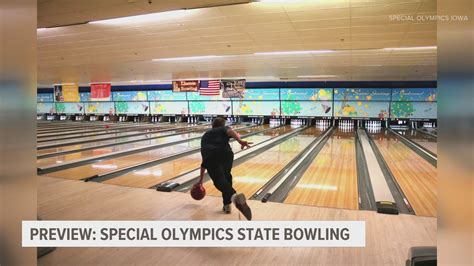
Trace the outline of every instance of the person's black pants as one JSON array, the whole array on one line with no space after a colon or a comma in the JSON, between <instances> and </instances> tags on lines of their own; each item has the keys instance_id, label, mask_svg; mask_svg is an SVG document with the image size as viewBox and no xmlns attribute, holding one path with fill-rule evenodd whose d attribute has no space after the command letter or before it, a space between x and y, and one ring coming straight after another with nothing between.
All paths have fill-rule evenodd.
<instances>
[{"instance_id":1,"label":"person's black pants","mask_svg":"<svg viewBox=\"0 0 474 266\"><path fill-rule=\"evenodd\" d=\"M207 170L210 177L213 181L214 185L218 190L222 192L223 204L226 205L231 203L231 196L236 193L232 186L232 177L231 172L233 161L234 156L232 152L224 150L220 151L217 151L210 156L207 161Z\"/></svg>"}]
</instances>

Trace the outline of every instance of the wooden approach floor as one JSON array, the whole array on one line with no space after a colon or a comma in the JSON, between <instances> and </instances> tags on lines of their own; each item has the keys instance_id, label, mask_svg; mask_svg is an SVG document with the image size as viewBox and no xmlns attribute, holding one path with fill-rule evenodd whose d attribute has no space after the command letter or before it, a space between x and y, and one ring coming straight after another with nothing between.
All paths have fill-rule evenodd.
<instances>
[{"instance_id":1,"label":"wooden approach floor","mask_svg":"<svg viewBox=\"0 0 474 266\"><path fill-rule=\"evenodd\" d=\"M360 248L60 248L38 260L38 265L212 265L324 265L404 265L408 250L412 246L436 245L437 218L419 217L411 215L383 215L374 212L304 206L275 203L265 203L250 201L255 220L366 220L366 248ZM102 184L93 182L83 182L38 176L38 215L45 220L239 220L237 212L227 215L221 213L221 198L209 196L200 202L193 201L189 195L177 192L171 193L163 193L152 190Z\"/></svg>"}]
</instances>

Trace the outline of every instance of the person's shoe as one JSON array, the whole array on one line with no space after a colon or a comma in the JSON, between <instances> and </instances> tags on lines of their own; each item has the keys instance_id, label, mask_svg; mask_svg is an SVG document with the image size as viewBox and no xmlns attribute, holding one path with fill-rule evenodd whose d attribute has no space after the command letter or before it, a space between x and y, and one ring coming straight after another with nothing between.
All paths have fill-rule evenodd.
<instances>
[{"instance_id":1,"label":"person's shoe","mask_svg":"<svg viewBox=\"0 0 474 266\"><path fill-rule=\"evenodd\" d=\"M234 203L237 209L245 216L247 220L251 220L252 219L252 215L251 210L247 204L246 201L245 195L242 193L238 194L236 194L234 198Z\"/></svg>"},{"instance_id":2,"label":"person's shoe","mask_svg":"<svg viewBox=\"0 0 474 266\"><path fill-rule=\"evenodd\" d=\"M230 214L231 212L231 205L229 204L225 205L223 207L223 212L227 214Z\"/></svg>"}]
</instances>

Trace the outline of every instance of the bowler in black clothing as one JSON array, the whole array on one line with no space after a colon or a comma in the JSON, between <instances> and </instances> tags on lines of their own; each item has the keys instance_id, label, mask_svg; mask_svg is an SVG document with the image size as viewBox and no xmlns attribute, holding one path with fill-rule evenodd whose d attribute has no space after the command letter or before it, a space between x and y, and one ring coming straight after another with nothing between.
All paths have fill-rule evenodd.
<instances>
[{"instance_id":1,"label":"bowler in black clothing","mask_svg":"<svg viewBox=\"0 0 474 266\"><path fill-rule=\"evenodd\" d=\"M201 149L202 161L200 174L202 178L206 169L209 175L217 189L222 192L223 202L223 210L226 214L231 212L231 203L233 203L240 212L249 220L251 220L251 211L246 203L246 199L244 193L236 193L235 189L232 186L232 176L231 172L234 156L232 149L229 143L230 138L233 138L240 143L242 149L249 147L252 143L242 140L239 135L232 128L225 126L226 120L220 116L213 120L212 129L208 130L202 137L201 142Z\"/></svg>"}]
</instances>

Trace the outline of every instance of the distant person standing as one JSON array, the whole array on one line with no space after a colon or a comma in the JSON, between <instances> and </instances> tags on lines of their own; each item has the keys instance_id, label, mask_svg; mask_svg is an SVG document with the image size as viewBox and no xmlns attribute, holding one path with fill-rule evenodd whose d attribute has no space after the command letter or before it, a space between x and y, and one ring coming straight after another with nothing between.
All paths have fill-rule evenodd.
<instances>
[{"instance_id":1,"label":"distant person standing","mask_svg":"<svg viewBox=\"0 0 474 266\"><path fill-rule=\"evenodd\" d=\"M250 147L251 142L244 141L240 137L232 128L225 126L226 121L223 117L218 117L212 121L212 129L208 130L202 137L201 142L201 149L202 161L200 175L202 178L206 169L216 188L222 192L223 202L223 210L226 214L231 212L231 203L233 203L240 212L245 216L247 220L251 220L252 217L251 210L247 204L245 196L243 193L236 193L235 189L232 186L232 177L231 172L234 156L232 149L229 143L230 138L233 138L240 143L242 150L246 147Z\"/></svg>"}]
</instances>

